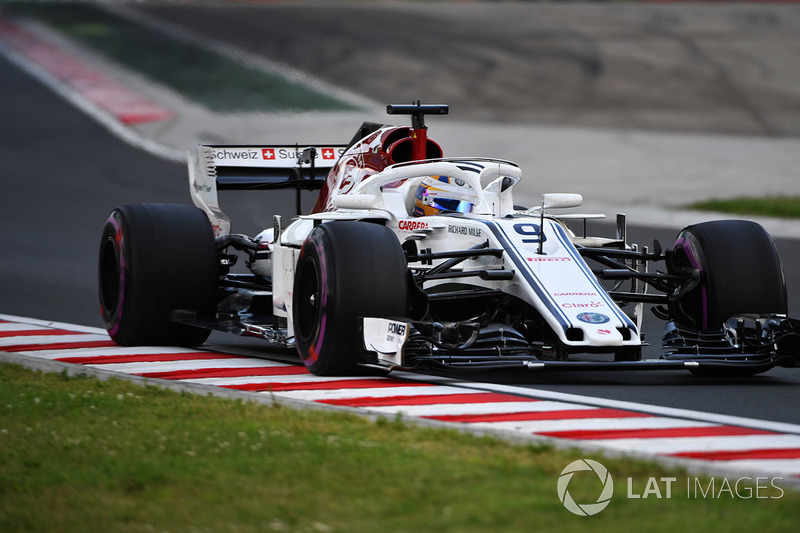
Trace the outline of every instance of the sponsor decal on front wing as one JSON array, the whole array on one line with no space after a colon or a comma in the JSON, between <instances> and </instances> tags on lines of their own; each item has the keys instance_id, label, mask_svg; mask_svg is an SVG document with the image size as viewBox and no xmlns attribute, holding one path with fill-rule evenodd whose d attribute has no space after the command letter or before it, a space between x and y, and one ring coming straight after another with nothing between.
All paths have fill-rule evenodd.
<instances>
[{"instance_id":1,"label":"sponsor decal on front wing","mask_svg":"<svg viewBox=\"0 0 800 533\"><path fill-rule=\"evenodd\" d=\"M379 318L364 317L363 322L363 342L366 350L377 353L379 361L386 364L403 366L402 353L409 334L409 325L403 322Z\"/></svg>"}]
</instances>

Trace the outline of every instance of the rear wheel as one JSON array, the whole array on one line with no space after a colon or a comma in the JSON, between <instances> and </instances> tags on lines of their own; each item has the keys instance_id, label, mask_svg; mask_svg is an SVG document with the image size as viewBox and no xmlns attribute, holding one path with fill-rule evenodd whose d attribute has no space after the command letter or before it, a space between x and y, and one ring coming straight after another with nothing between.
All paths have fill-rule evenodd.
<instances>
[{"instance_id":1,"label":"rear wheel","mask_svg":"<svg viewBox=\"0 0 800 533\"><path fill-rule=\"evenodd\" d=\"M112 339L120 345L165 345L192 346L202 344L210 334L209 330L176 323L169 320L170 310L190 310L200 316L211 317L215 312L218 281L218 263L214 238L209 220L201 210L192 206L168 204L139 204L119 207L112 212L105 225L101 239L99 257L99 296L104 324Z\"/></svg>"},{"instance_id":2,"label":"rear wheel","mask_svg":"<svg viewBox=\"0 0 800 533\"><path fill-rule=\"evenodd\" d=\"M340 375L356 372L361 341L359 317L401 317L407 315L407 263L397 238L392 231L383 226L365 222L336 221L323 224L313 230L303 245L295 272L293 303L293 314L295 341L300 358L311 372L321 375Z\"/></svg>"},{"instance_id":3,"label":"rear wheel","mask_svg":"<svg viewBox=\"0 0 800 533\"><path fill-rule=\"evenodd\" d=\"M673 247L677 263L700 270L700 284L679 300L678 306L683 319L675 317L687 326L703 330L720 328L727 319L736 314L786 314L788 309L785 281L780 259L771 237L760 225L753 222L740 220L722 220L689 226L680 233Z\"/></svg>"}]
</instances>

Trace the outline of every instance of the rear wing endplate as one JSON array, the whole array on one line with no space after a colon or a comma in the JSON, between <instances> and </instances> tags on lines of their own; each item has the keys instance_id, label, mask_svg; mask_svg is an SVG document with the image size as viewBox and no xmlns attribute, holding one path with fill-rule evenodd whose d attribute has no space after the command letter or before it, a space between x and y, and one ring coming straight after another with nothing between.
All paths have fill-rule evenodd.
<instances>
[{"instance_id":1,"label":"rear wing endplate","mask_svg":"<svg viewBox=\"0 0 800 533\"><path fill-rule=\"evenodd\" d=\"M217 190L259 190L292 189L296 190L296 208L300 215L300 194L302 190L317 190L321 189L329 172L346 149L347 145L327 144L314 146L286 145L253 146L203 145L198 146L195 154L188 153L188 165L192 202L209 216L216 237L230 233L230 221L219 206Z\"/></svg>"}]
</instances>

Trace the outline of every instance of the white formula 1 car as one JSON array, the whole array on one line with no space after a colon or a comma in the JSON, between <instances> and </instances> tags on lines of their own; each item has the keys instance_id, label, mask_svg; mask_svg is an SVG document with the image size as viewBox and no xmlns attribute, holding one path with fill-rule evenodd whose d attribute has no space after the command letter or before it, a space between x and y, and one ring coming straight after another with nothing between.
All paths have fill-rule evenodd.
<instances>
[{"instance_id":1,"label":"white formula 1 car","mask_svg":"<svg viewBox=\"0 0 800 533\"><path fill-rule=\"evenodd\" d=\"M388 106L388 113L411 115L411 128L364 123L350 144L299 148L295 146L200 146L189 162L192 206L160 204L126 205L113 210L103 230L99 261L99 289L104 322L113 340L120 344L200 345L213 329L262 338L269 347L292 347L311 371L323 375L351 373L361 368L535 369L684 368L696 373L757 373L776 366L798 366L800 322L787 317L787 298L781 263L772 240L762 227L749 221L727 220L692 225L680 232L671 248L641 248L626 242L624 215L618 215L616 238L592 237L569 228L597 215L564 214L563 209L581 205L577 194L544 194L541 203L528 209L515 206L511 195L523 172L513 162L483 158L444 159L440 146L426 135L425 114L448 114L446 106L417 104ZM270 228L253 237L230 233L230 222L217 203L218 189L282 189L304 190L321 190L313 211L285 225L277 215ZM642 360L642 322L645 303L666 323L661 359ZM233 274L229 270L239 256L245 256L250 274Z\"/></svg>"}]
</instances>

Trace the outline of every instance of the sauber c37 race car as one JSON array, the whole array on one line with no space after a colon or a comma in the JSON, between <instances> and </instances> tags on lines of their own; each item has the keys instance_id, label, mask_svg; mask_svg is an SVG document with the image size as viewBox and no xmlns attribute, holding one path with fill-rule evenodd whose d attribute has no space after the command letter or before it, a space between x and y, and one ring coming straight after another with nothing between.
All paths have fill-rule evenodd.
<instances>
[{"instance_id":1,"label":"sauber c37 race car","mask_svg":"<svg viewBox=\"0 0 800 533\"><path fill-rule=\"evenodd\" d=\"M99 253L99 290L104 323L112 339L122 345L201 345L213 329L263 339L267 347L295 349L311 372L322 375L348 374L365 367L375 369L686 369L699 374L754 374L776 366L798 366L800 322L789 318L783 269L772 239L761 226L749 221L725 220L691 225L680 232L672 247L642 247L626 242L625 217L618 214L615 237L588 237L585 220L602 216L563 213L563 209L581 205L580 194L544 194L540 204L526 209L515 205L511 195L523 172L513 162L486 158L445 158L439 145L427 137L425 114L448 114L448 106L412 104L387 106L388 113L411 115L411 128L364 123L348 145L298 146L201 146L188 159L193 206L165 204L127 205L114 209L104 227ZM301 190L321 190L314 209L286 224L275 215L272 226L254 237L231 233L231 223L217 203L219 189L264 190L294 188L298 207ZM642 360L642 324L646 305L665 324L662 358ZM230 272L239 257L245 257L248 273Z\"/></svg>"}]
</instances>

